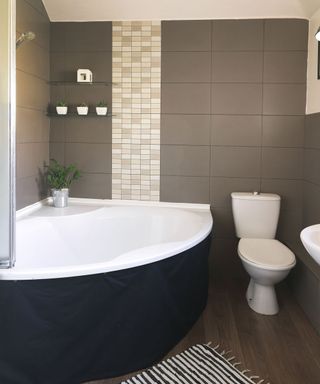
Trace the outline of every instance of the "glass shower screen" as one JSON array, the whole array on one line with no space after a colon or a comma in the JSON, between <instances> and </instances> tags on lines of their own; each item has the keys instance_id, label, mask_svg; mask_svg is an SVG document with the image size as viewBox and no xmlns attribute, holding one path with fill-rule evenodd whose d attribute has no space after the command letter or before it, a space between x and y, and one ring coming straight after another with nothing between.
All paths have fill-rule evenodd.
<instances>
[{"instance_id":1,"label":"glass shower screen","mask_svg":"<svg viewBox=\"0 0 320 384\"><path fill-rule=\"evenodd\" d=\"M15 240L14 236L15 228L15 92L15 0L1 0L0 3L0 268L4 268L13 267L15 260Z\"/></svg>"}]
</instances>

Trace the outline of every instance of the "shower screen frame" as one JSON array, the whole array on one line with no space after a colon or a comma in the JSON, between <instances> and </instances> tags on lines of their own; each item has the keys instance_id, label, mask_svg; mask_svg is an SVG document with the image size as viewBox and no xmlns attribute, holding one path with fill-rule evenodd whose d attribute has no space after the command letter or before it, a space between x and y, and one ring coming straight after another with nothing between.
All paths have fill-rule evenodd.
<instances>
[{"instance_id":1,"label":"shower screen frame","mask_svg":"<svg viewBox=\"0 0 320 384\"><path fill-rule=\"evenodd\" d=\"M15 127L16 123L16 59L15 47L16 33L16 0L1 0L0 5L0 59L1 63L0 70L0 173L0 268L9 268L14 266L15 262L15 220L16 210L15 205L16 196L15 192L16 156L16 131Z\"/></svg>"}]
</instances>

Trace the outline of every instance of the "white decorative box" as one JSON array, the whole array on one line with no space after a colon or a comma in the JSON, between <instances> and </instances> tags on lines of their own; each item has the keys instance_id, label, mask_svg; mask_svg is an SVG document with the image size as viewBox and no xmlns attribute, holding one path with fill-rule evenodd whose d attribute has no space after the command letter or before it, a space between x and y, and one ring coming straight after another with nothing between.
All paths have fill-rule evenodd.
<instances>
[{"instance_id":1,"label":"white decorative box","mask_svg":"<svg viewBox=\"0 0 320 384\"><path fill-rule=\"evenodd\" d=\"M93 79L93 77L92 72L88 69L78 69L77 72L77 82L82 82L91 83Z\"/></svg>"}]
</instances>

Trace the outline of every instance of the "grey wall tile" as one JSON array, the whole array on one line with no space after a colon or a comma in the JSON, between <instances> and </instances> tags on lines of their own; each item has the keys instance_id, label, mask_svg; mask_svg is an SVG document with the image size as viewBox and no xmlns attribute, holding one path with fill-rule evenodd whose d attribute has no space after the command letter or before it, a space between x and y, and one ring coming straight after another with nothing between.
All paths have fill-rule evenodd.
<instances>
[{"instance_id":1,"label":"grey wall tile","mask_svg":"<svg viewBox=\"0 0 320 384\"><path fill-rule=\"evenodd\" d=\"M71 52L78 52L93 51L97 52L106 51L112 51L112 42L110 38L112 34L112 22L84 22L80 23L74 22L67 22L64 27L65 29L65 47L66 51Z\"/></svg>"},{"instance_id":2,"label":"grey wall tile","mask_svg":"<svg viewBox=\"0 0 320 384\"><path fill-rule=\"evenodd\" d=\"M162 52L171 51L211 51L211 21L163 21L161 25L162 27Z\"/></svg>"},{"instance_id":3,"label":"grey wall tile","mask_svg":"<svg viewBox=\"0 0 320 384\"><path fill-rule=\"evenodd\" d=\"M83 198L111 199L111 174L102 174L96 173L98 174L83 173L80 179L76 181L72 184L70 192L70 196L74 197Z\"/></svg>"},{"instance_id":4,"label":"grey wall tile","mask_svg":"<svg viewBox=\"0 0 320 384\"><path fill-rule=\"evenodd\" d=\"M60 118L52 119L51 136L51 152L66 163L76 163L85 174L72 189L73 195L80 197L111 198L111 148L112 120L108 118L76 118ZM93 81L112 81L112 22L66 23L51 23L51 79L58 81L75 81L77 68L84 67L93 71ZM95 104L103 99L111 109L112 99L112 86L107 87L103 85L79 86L51 86L51 102L53 110L57 100L65 100L69 105L70 112L76 112L76 105L85 102L89 105L89 110L95 112Z\"/></svg>"},{"instance_id":5,"label":"grey wall tile","mask_svg":"<svg viewBox=\"0 0 320 384\"><path fill-rule=\"evenodd\" d=\"M18 70L17 73L17 106L22 107L41 110L46 112L50 93L49 92L49 88L45 81L39 78Z\"/></svg>"},{"instance_id":6,"label":"grey wall tile","mask_svg":"<svg viewBox=\"0 0 320 384\"><path fill-rule=\"evenodd\" d=\"M303 188L303 184L302 180L273 179L262 179L261 184L261 192L268 193L275 193L281 195L281 209L288 211L302 208Z\"/></svg>"},{"instance_id":7,"label":"grey wall tile","mask_svg":"<svg viewBox=\"0 0 320 384\"><path fill-rule=\"evenodd\" d=\"M306 95L306 88L305 84L265 84L263 90L264 94L263 99L263 113L267 115L305 115Z\"/></svg>"},{"instance_id":8,"label":"grey wall tile","mask_svg":"<svg viewBox=\"0 0 320 384\"><path fill-rule=\"evenodd\" d=\"M211 176L236 177L250 177L257 178L260 174L260 165L261 149L256 147L212 147L211 160Z\"/></svg>"},{"instance_id":9,"label":"grey wall tile","mask_svg":"<svg viewBox=\"0 0 320 384\"><path fill-rule=\"evenodd\" d=\"M253 114L261 114L262 110L262 85L258 84L239 84L235 83L229 84L222 84L212 84L212 103L211 110L213 114L244 114L248 115Z\"/></svg>"},{"instance_id":10,"label":"grey wall tile","mask_svg":"<svg viewBox=\"0 0 320 384\"><path fill-rule=\"evenodd\" d=\"M54 159L62 164L66 163L65 162L65 143L63 142L50 142L49 153L49 157L50 159Z\"/></svg>"},{"instance_id":11,"label":"grey wall tile","mask_svg":"<svg viewBox=\"0 0 320 384\"><path fill-rule=\"evenodd\" d=\"M36 38L35 42L47 50L49 50L50 38L49 40L50 32L49 19L24 0L17 0L16 7L16 28L19 33L27 31L32 31L36 34ZM20 49L25 49L25 47L21 47Z\"/></svg>"},{"instance_id":12,"label":"grey wall tile","mask_svg":"<svg viewBox=\"0 0 320 384\"><path fill-rule=\"evenodd\" d=\"M314 184L306 181L304 182L303 195L303 224L305 227L311 225L319 223L320 211L320 198L319 200L320 192L320 186Z\"/></svg>"},{"instance_id":13,"label":"grey wall tile","mask_svg":"<svg viewBox=\"0 0 320 384\"><path fill-rule=\"evenodd\" d=\"M23 143L48 142L49 138L50 122L48 118L44 112L32 109L18 107L16 115L16 139L17 143Z\"/></svg>"},{"instance_id":14,"label":"grey wall tile","mask_svg":"<svg viewBox=\"0 0 320 384\"><path fill-rule=\"evenodd\" d=\"M266 148L268 147L262 149L262 177L267 178L299 179L298 180L302 179L303 169L303 149L291 148Z\"/></svg>"},{"instance_id":15,"label":"grey wall tile","mask_svg":"<svg viewBox=\"0 0 320 384\"><path fill-rule=\"evenodd\" d=\"M184 176L209 176L210 156L210 146L187 146L165 145L161 145L161 175Z\"/></svg>"},{"instance_id":16,"label":"grey wall tile","mask_svg":"<svg viewBox=\"0 0 320 384\"><path fill-rule=\"evenodd\" d=\"M263 69L263 51L259 52L213 52L212 67L212 76L213 82L251 82L256 83L262 81Z\"/></svg>"},{"instance_id":17,"label":"grey wall tile","mask_svg":"<svg viewBox=\"0 0 320 384\"><path fill-rule=\"evenodd\" d=\"M161 119L161 144L191 145L207 145L210 141L210 115L168 115L162 114Z\"/></svg>"},{"instance_id":18,"label":"grey wall tile","mask_svg":"<svg viewBox=\"0 0 320 384\"><path fill-rule=\"evenodd\" d=\"M215 238L225 238L234 239L235 237L235 231L232 212L231 207L229 208L217 207L212 207L213 215L213 233Z\"/></svg>"},{"instance_id":19,"label":"grey wall tile","mask_svg":"<svg viewBox=\"0 0 320 384\"><path fill-rule=\"evenodd\" d=\"M21 46L16 52L16 67L17 69L37 77L39 77L46 81L50 80L49 79L49 75L50 63L48 50L45 49L37 44L35 40L28 43L27 47Z\"/></svg>"},{"instance_id":20,"label":"grey wall tile","mask_svg":"<svg viewBox=\"0 0 320 384\"><path fill-rule=\"evenodd\" d=\"M277 231L277 238L281 241L285 243L289 243L291 242L295 243L300 241L300 233L302 229L302 207L299 207L298 209L286 211L287 210L281 210L279 220Z\"/></svg>"},{"instance_id":21,"label":"grey wall tile","mask_svg":"<svg viewBox=\"0 0 320 384\"><path fill-rule=\"evenodd\" d=\"M210 114L210 84L194 83L172 84L166 83L162 84L161 99L161 109L164 114L168 113L177 114L181 113L186 114Z\"/></svg>"},{"instance_id":22,"label":"grey wall tile","mask_svg":"<svg viewBox=\"0 0 320 384\"><path fill-rule=\"evenodd\" d=\"M263 20L215 20L211 23L213 24L212 33L212 44L213 50L230 51L240 51L263 50Z\"/></svg>"},{"instance_id":23,"label":"grey wall tile","mask_svg":"<svg viewBox=\"0 0 320 384\"><path fill-rule=\"evenodd\" d=\"M316 149L305 149L304 154L304 180L320 185L320 150Z\"/></svg>"},{"instance_id":24,"label":"grey wall tile","mask_svg":"<svg viewBox=\"0 0 320 384\"><path fill-rule=\"evenodd\" d=\"M110 108L112 104L112 91L111 87L102 85L92 85L89 92L86 86L69 85L64 88L66 88L66 100L71 103L75 105L80 103L85 102L94 110L97 103L103 99Z\"/></svg>"},{"instance_id":25,"label":"grey wall tile","mask_svg":"<svg viewBox=\"0 0 320 384\"><path fill-rule=\"evenodd\" d=\"M16 149L17 153L17 178L22 178L29 177L37 175L42 171L45 164L48 163L49 157L49 143L24 143L22 144L18 144Z\"/></svg>"},{"instance_id":26,"label":"grey wall tile","mask_svg":"<svg viewBox=\"0 0 320 384\"><path fill-rule=\"evenodd\" d=\"M171 176L161 176L160 200L163 201L176 202L199 203L209 203L209 177Z\"/></svg>"},{"instance_id":27,"label":"grey wall tile","mask_svg":"<svg viewBox=\"0 0 320 384\"><path fill-rule=\"evenodd\" d=\"M304 140L304 130L305 120L304 116L263 116L263 146L284 147L302 147Z\"/></svg>"},{"instance_id":28,"label":"grey wall tile","mask_svg":"<svg viewBox=\"0 0 320 384\"><path fill-rule=\"evenodd\" d=\"M299 303L300 304L310 320L318 331L320 333L320 299L319 280L312 273L302 262L298 262L297 266L292 272L292 282L293 280L292 288Z\"/></svg>"},{"instance_id":29,"label":"grey wall tile","mask_svg":"<svg viewBox=\"0 0 320 384\"><path fill-rule=\"evenodd\" d=\"M305 137L305 147L308 148L320 148L320 113L316 113L318 114L314 114L308 115L306 116Z\"/></svg>"},{"instance_id":30,"label":"grey wall tile","mask_svg":"<svg viewBox=\"0 0 320 384\"><path fill-rule=\"evenodd\" d=\"M48 18L48 16L46 10L42 1L43 0L26 0L26 2L30 4L32 6L38 11L46 17Z\"/></svg>"},{"instance_id":31,"label":"grey wall tile","mask_svg":"<svg viewBox=\"0 0 320 384\"><path fill-rule=\"evenodd\" d=\"M99 144L77 143L65 143L65 160L66 164L73 163L71 164L76 164L79 169L83 172L90 173L111 173L111 144Z\"/></svg>"},{"instance_id":32,"label":"grey wall tile","mask_svg":"<svg viewBox=\"0 0 320 384\"><path fill-rule=\"evenodd\" d=\"M265 50L307 50L308 44L308 20L288 19L271 19L265 21Z\"/></svg>"},{"instance_id":33,"label":"grey wall tile","mask_svg":"<svg viewBox=\"0 0 320 384\"><path fill-rule=\"evenodd\" d=\"M277 52L264 52L264 74L263 78L264 82L293 83L306 83L307 59L307 51L279 51Z\"/></svg>"},{"instance_id":34,"label":"grey wall tile","mask_svg":"<svg viewBox=\"0 0 320 384\"><path fill-rule=\"evenodd\" d=\"M89 119L70 118L65 120L65 142L82 143L112 143L112 123L111 119L96 117L98 118L93 117Z\"/></svg>"},{"instance_id":35,"label":"grey wall tile","mask_svg":"<svg viewBox=\"0 0 320 384\"><path fill-rule=\"evenodd\" d=\"M32 204L47 197L47 191L43 184L41 175L37 175L37 177L33 176L24 178L18 178L16 184L16 209L21 209L28 205Z\"/></svg>"},{"instance_id":36,"label":"grey wall tile","mask_svg":"<svg viewBox=\"0 0 320 384\"><path fill-rule=\"evenodd\" d=\"M161 56L161 74L162 82L211 82L211 52L163 52Z\"/></svg>"},{"instance_id":37,"label":"grey wall tile","mask_svg":"<svg viewBox=\"0 0 320 384\"><path fill-rule=\"evenodd\" d=\"M66 71L66 57L65 52L51 52L50 55L50 80L53 81L74 81L76 76L73 72L71 77L70 73Z\"/></svg>"},{"instance_id":38,"label":"grey wall tile","mask_svg":"<svg viewBox=\"0 0 320 384\"><path fill-rule=\"evenodd\" d=\"M65 45L66 23L64 22L51 22L50 25L50 48L51 52L65 52L66 48Z\"/></svg>"},{"instance_id":39,"label":"grey wall tile","mask_svg":"<svg viewBox=\"0 0 320 384\"><path fill-rule=\"evenodd\" d=\"M242 178L236 177L232 178L220 177L211 177L211 187L210 185L211 196L210 200L213 207L222 207L230 209L231 205L231 192L247 192L260 191L260 178Z\"/></svg>"},{"instance_id":40,"label":"grey wall tile","mask_svg":"<svg viewBox=\"0 0 320 384\"><path fill-rule=\"evenodd\" d=\"M50 128L50 143L52 143L57 142L57 143L61 142L65 142L65 125L66 119L62 118L53 118L51 119Z\"/></svg>"},{"instance_id":41,"label":"grey wall tile","mask_svg":"<svg viewBox=\"0 0 320 384\"><path fill-rule=\"evenodd\" d=\"M213 115L212 118L211 145L236 146L257 146L261 145L262 125L262 121L261 116L249 115Z\"/></svg>"},{"instance_id":42,"label":"grey wall tile","mask_svg":"<svg viewBox=\"0 0 320 384\"><path fill-rule=\"evenodd\" d=\"M103 81L112 82L112 52L102 52L96 51L92 52L69 52L67 51L65 55L65 61L64 76L65 80L70 81L76 81L77 77L77 69L82 68L88 68L92 71L93 75L93 81Z\"/></svg>"}]
</instances>

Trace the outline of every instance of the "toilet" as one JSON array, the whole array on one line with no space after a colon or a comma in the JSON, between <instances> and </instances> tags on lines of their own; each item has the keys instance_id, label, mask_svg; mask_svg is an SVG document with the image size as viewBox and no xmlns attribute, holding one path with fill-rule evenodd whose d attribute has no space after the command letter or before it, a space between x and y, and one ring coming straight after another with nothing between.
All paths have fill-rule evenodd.
<instances>
[{"instance_id":1,"label":"toilet","mask_svg":"<svg viewBox=\"0 0 320 384\"><path fill-rule=\"evenodd\" d=\"M280 211L280 196L275 194L252 192L254 193L234 192L231 194L232 200L232 209L237 238L241 238L238 244L238 254L246 271L247 271L251 279L246 294L247 302L251 309L258 313L266 315L273 315L278 313L279 309L278 303L274 286L285 278L296 263L295 255L291 250L275 238Z\"/></svg>"}]
</instances>

